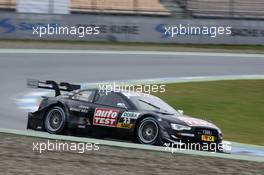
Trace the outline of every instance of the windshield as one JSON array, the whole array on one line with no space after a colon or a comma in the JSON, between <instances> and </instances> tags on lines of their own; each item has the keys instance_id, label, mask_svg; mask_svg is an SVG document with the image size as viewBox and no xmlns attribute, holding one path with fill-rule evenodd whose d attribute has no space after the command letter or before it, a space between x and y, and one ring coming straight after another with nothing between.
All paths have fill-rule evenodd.
<instances>
[{"instance_id":1,"label":"windshield","mask_svg":"<svg viewBox=\"0 0 264 175\"><path fill-rule=\"evenodd\" d=\"M169 105L159 98L155 96L141 93L136 93L134 94L123 94L126 95L139 109L146 110L156 111L163 112L173 114L178 114L178 112L173 108Z\"/></svg>"}]
</instances>

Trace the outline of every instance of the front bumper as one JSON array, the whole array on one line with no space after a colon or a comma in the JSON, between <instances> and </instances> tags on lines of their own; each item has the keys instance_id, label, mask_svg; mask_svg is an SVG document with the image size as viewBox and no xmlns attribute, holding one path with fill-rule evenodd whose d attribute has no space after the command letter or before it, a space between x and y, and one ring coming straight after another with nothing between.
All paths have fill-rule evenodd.
<instances>
[{"instance_id":1,"label":"front bumper","mask_svg":"<svg viewBox=\"0 0 264 175\"><path fill-rule=\"evenodd\" d=\"M218 130L213 128L199 127L192 127L191 130L187 130L177 131L170 128L167 128L165 134L163 134L165 142L170 144L182 147L189 149L196 150L203 150L204 147L208 151L218 151L218 148L222 146L221 145L223 139L222 135ZM203 141L202 139L202 135L214 136L214 141Z\"/></svg>"},{"instance_id":2,"label":"front bumper","mask_svg":"<svg viewBox=\"0 0 264 175\"><path fill-rule=\"evenodd\" d=\"M218 142L222 141L222 134L217 131L216 129L206 128L192 128L192 129L188 131L184 130L182 131L178 131L174 130L170 131L170 139L177 141L182 140L180 141L187 142L204 142L202 139L202 135L206 135L215 137L213 142Z\"/></svg>"}]
</instances>

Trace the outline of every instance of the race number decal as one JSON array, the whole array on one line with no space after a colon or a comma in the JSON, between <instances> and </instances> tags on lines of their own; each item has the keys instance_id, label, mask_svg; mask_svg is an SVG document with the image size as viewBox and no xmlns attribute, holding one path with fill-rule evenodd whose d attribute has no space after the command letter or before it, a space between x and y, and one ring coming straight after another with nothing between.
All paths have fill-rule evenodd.
<instances>
[{"instance_id":1,"label":"race number decal","mask_svg":"<svg viewBox=\"0 0 264 175\"><path fill-rule=\"evenodd\" d=\"M111 127L115 127L116 125L117 118L119 111L120 110L105 108L96 108L95 111L93 120L93 124L96 125L106 126Z\"/></svg>"},{"instance_id":2,"label":"race number decal","mask_svg":"<svg viewBox=\"0 0 264 175\"><path fill-rule=\"evenodd\" d=\"M137 119L140 114L141 113L131 112L124 112L120 118L117 125L118 128L125 128L129 129L134 125L131 123L131 119Z\"/></svg>"}]
</instances>

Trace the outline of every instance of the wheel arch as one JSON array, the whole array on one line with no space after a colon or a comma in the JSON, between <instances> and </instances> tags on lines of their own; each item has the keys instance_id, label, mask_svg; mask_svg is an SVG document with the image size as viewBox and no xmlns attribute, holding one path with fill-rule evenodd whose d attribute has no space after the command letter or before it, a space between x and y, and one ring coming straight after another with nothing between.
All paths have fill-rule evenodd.
<instances>
[{"instance_id":1,"label":"wheel arch","mask_svg":"<svg viewBox=\"0 0 264 175\"><path fill-rule=\"evenodd\" d=\"M66 123L68 123L69 119L68 120L69 116L69 111L67 105L61 102L61 101L57 101L53 103L46 107L45 112L43 114L43 118L42 123L43 121L42 125L44 130L46 131L45 124L45 122L46 116L50 109L57 106L62 108L64 110L66 117ZM67 127L67 124L66 125Z\"/></svg>"},{"instance_id":2,"label":"wheel arch","mask_svg":"<svg viewBox=\"0 0 264 175\"><path fill-rule=\"evenodd\" d=\"M139 123L144 119L148 117L155 118L153 119L157 120L157 123L160 128L160 125L158 121L158 119L159 117L155 115L151 114L146 113L148 114L144 114L139 118L138 118L134 126L134 130L133 133L135 138L136 136L136 134Z\"/></svg>"}]
</instances>

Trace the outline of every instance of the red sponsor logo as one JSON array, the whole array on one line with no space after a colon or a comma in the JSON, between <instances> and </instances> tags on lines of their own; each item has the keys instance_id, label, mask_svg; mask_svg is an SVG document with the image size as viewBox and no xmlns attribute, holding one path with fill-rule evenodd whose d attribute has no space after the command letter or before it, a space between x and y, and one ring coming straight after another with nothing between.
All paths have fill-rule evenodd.
<instances>
[{"instance_id":1,"label":"red sponsor logo","mask_svg":"<svg viewBox=\"0 0 264 175\"><path fill-rule=\"evenodd\" d=\"M116 125L117 118L119 111L119 110L112 109L106 108L96 108L95 111L93 120L93 124L96 125L100 125L104 126L115 127Z\"/></svg>"}]
</instances>

